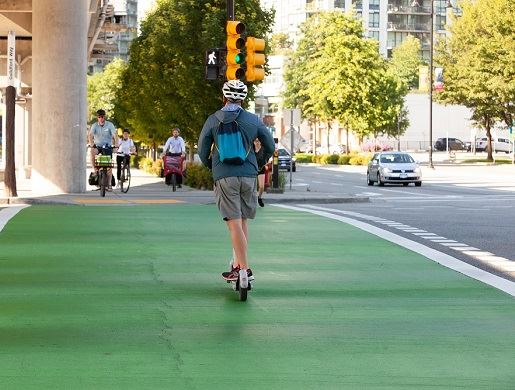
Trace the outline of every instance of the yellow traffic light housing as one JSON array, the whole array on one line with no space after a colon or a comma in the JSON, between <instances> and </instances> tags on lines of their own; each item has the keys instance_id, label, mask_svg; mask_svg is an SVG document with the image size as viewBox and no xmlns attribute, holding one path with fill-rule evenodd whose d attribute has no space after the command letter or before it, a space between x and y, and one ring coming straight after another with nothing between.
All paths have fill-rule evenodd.
<instances>
[{"instance_id":1,"label":"yellow traffic light housing","mask_svg":"<svg viewBox=\"0 0 515 390\"><path fill-rule=\"evenodd\" d=\"M247 64L247 68L245 76L247 81L251 82L263 80L265 76L265 72L263 67L266 61L265 54L257 52L264 52L265 48L265 43L264 39L257 38L253 37L247 37L246 42L247 56L246 60Z\"/></svg>"},{"instance_id":2,"label":"yellow traffic light housing","mask_svg":"<svg viewBox=\"0 0 515 390\"><path fill-rule=\"evenodd\" d=\"M241 36L245 31L245 25L238 21L227 21L226 30L227 35L226 46L227 50L226 61L227 66L226 71L226 79L231 80L240 79L244 77L245 73L242 66L245 61L245 57L241 50L241 49L245 47L245 39Z\"/></svg>"}]
</instances>

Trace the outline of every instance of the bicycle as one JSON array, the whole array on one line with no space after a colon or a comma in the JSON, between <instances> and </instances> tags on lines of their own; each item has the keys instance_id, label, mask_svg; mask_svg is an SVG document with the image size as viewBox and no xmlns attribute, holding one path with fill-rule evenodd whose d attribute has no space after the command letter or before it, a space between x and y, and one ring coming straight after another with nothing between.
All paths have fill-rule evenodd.
<instances>
[{"instance_id":1,"label":"bicycle","mask_svg":"<svg viewBox=\"0 0 515 390\"><path fill-rule=\"evenodd\" d=\"M163 174L165 178L165 183L171 187L173 192L175 192L178 184L178 179L180 175L181 180L183 176L183 171L182 169L184 158L181 153L169 153L163 157Z\"/></svg>"},{"instance_id":2,"label":"bicycle","mask_svg":"<svg viewBox=\"0 0 515 390\"><path fill-rule=\"evenodd\" d=\"M122 162L121 168L120 177L118 181L120 186L120 190L124 193L127 193L130 187L131 176L130 169L130 156L136 153L133 153L129 154L123 154L123 159ZM118 156L122 157L122 156L118 155Z\"/></svg>"},{"instance_id":3,"label":"bicycle","mask_svg":"<svg viewBox=\"0 0 515 390\"><path fill-rule=\"evenodd\" d=\"M113 169L114 165L111 157L113 146L105 145L101 147L94 145L92 147L97 149L99 153L95 157L95 169L98 173L97 185L99 188L101 197L105 197L106 190L109 186L109 169Z\"/></svg>"}]
</instances>

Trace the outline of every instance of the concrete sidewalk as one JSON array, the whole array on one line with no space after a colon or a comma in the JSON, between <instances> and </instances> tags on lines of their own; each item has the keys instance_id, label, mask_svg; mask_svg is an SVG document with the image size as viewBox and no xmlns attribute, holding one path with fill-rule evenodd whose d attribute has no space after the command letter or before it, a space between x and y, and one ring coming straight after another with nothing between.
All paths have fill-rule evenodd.
<instances>
[{"instance_id":1,"label":"concrete sidewalk","mask_svg":"<svg viewBox=\"0 0 515 390\"><path fill-rule=\"evenodd\" d=\"M175 192L171 192L171 187L165 185L164 180L137 169L132 169L131 185L128 193L124 194L117 188L102 198L97 190L88 184L86 193L76 193L49 195L38 192L32 185L32 181L27 179L18 179L17 184L18 198L6 198L4 191L4 183L0 182L0 204L67 204L86 205L90 204L101 205L162 204L184 203L201 204L209 204L214 203L213 191L207 190L199 190L184 186ZM329 203L369 202L369 198L348 193L334 193L308 192L306 185L292 185L291 191L287 183L284 193L278 194L267 193L265 197L265 203L301 203L306 202Z\"/></svg>"}]
</instances>

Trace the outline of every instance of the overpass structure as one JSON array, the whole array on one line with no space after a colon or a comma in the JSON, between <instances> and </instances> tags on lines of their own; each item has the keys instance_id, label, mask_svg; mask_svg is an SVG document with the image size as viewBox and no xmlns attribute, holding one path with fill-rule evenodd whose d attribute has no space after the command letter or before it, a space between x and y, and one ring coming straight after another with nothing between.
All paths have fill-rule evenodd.
<instances>
[{"instance_id":1,"label":"overpass structure","mask_svg":"<svg viewBox=\"0 0 515 390\"><path fill-rule=\"evenodd\" d=\"M88 59L92 52L105 19L108 0L0 0L0 89L2 93L2 108L5 113L6 62L7 38L9 31L16 33L16 86L15 159L17 175L31 176L34 190L50 193L67 192L84 192L86 183L85 175L87 118L87 104L86 81ZM6 156L4 139L2 156Z\"/></svg>"}]
</instances>

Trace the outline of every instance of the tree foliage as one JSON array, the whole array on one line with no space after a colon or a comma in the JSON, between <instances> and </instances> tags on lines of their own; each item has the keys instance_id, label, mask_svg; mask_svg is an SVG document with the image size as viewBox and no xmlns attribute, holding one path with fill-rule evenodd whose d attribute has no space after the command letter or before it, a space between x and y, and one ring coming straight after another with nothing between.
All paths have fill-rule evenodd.
<instances>
[{"instance_id":1,"label":"tree foliage","mask_svg":"<svg viewBox=\"0 0 515 390\"><path fill-rule=\"evenodd\" d=\"M115 59L106 66L103 72L95 73L87 78L88 112L89 118L95 118L97 109L103 109L107 112L108 118L117 124L119 121L119 110L116 101L116 97L120 93L122 86L122 77L127 65L122 59Z\"/></svg>"},{"instance_id":2,"label":"tree foliage","mask_svg":"<svg viewBox=\"0 0 515 390\"><path fill-rule=\"evenodd\" d=\"M141 34L131 45L129 65L123 75L123 87L117 101L123 116L123 123L132 128L137 138L147 142L163 142L170 134L170 128L179 127L186 141L195 142L207 116L222 105L221 81L214 82L205 80L204 75L205 49L225 46L226 2L221 0L158 0L157 5L141 24ZM273 20L273 12L261 9L258 0L245 0L237 3L235 7L235 19L245 23L249 35L266 38ZM249 99L252 99L253 91L250 87Z\"/></svg>"},{"instance_id":3,"label":"tree foliage","mask_svg":"<svg viewBox=\"0 0 515 390\"><path fill-rule=\"evenodd\" d=\"M395 74L410 88L415 88L418 84L418 79L419 67L421 63L420 53L421 47L420 41L416 38L410 35L397 47L393 49L390 64L391 71Z\"/></svg>"},{"instance_id":4,"label":"tree foliage","mask_svg":"<svg viewBox=\"0 0 515 390\"><path fill-rule=\"evenodd\" d=\"M271 48L271 53L275 54L279 54L287 52L291 50L293 46L293 42L290 38L288 34L284 33L276 33L271 36L270 44Z\"/></svg>"},{"instance_id":5,"label":"tree foliage","mask_svg":"<svg viewBox=\"0 0 515 390\"><path fill-rule=\"evenodd\" d=\"M515 107L515 27L513 22L515 18L515 3L511 0L485 0L479 1L463 0L463 16L452 21L450 28L450 38L439 45L436 60L444 68L444 90L438 94L438 99L446 103L461 104L471 109L476 123L486 130L488 141L488 159L492 161L491 128L496 121L504 121L507 126L512 126Z\"/></svg>"},{"instance_id":6,"label":"tree foliage","mask_svg":"<svg viewBox=\"0 0 515 390\"><path fill-rule=\"evenodd\" d=\"M297 49L290 58L285 71L286 90L284 94L286 106L301 108L305 117L312 121L317 120L330 124L334 119L361 137L370 134L396 135L397 131L397 119L403 106L403 99L407 91L400 78L388 71L387 61L379 55L376 41L364 39L362 24L351 14L344 14L340 12L324 12L311 17L301 28L302 36Z\"/></svg>"}]
</instances>

